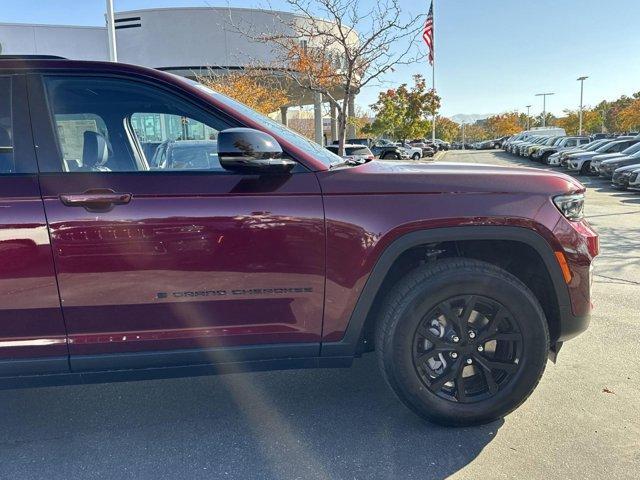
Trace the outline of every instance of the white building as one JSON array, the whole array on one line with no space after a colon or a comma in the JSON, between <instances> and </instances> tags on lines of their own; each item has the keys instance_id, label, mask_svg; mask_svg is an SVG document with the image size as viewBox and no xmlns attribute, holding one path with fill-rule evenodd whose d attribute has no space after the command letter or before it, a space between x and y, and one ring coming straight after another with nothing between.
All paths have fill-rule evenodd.
<instances>
[{"instance_id":1,"label":"white building","mask_svg":"<svg viewBox=\"0 0 640 480\"><path fill-rule=\"evenodd\" d=\"M256 9L197 7L149 9L115 13L115 24L118 61L151 67L190 77L205 73L210 68L226 71L247 67L253 67L266 65L273 66L277 59L272 47L268 44L254 41L239 31L250 29L261 32L274 32L305 20L290 13ZM108 61L107 27L88 27L84 26L17 24L0 23L0 54L25 54L57 55L72 59ZM290 104L281 106L282 122L287 123L287 108L314 104L316 112L322 111L323 97L290 84L289 88ZM330 127L327 137L336 138L335 127L335 108L330 108L331 116ZM322 121L315 125L322 131Z\"/></svg>"}]
</instances>

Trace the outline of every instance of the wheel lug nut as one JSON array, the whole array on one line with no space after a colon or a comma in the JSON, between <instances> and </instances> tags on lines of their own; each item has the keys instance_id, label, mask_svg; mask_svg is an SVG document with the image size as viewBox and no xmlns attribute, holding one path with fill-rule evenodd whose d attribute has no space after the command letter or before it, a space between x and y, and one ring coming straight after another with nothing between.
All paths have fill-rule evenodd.
<instances>
[{"instance_id":1,"label":"wheel lug nut","mask_svg":"<svg viewBox=\"0 0 640 480\"><path fill-rule=\"evenodd\" d=\"M456 359L458 356L459 355L455 352L451 352L450 357L454 359Z\"/></svg>"},{"instance_id":2,"label":"wheel lug nut","mask_svg":"<svg viewBox=\"0 0 640 480\"><path fill-rule=\"evenodd\" d=\"M453 337L452 335L452 340L454 343L458 343L459 341L459 337L454 335Z\"/></svg>"},{"instance_id":3,"label":"wheel lug nut","mask_svg":"<svg viewBox=\"0 0 640 480\"><path fill-rule=\"evenodd\" d=\"M471 358L468 358L466 361L467 364L470 365L474 362L473 361Z\"/></svg>"},{"instance_id":4,"label":"wheel lug nut","mask_svg":"<svg viewBox=\"0 0 640 480\"><path fill-rule=\"evenodd\" d=\"M484 349L482 345L480 345L477 347L477 351L479 352L483 352Z\"/></svg>"},{"instance_id":5,"label":"wheel lug nut","mask_svg":"<svg viewBox=\"0 0 640 480\"><path fill-rule=\"evenodd\" d=\"M468 336L470 337L468 338L474 339L476 337L476 333L473 331L469 331Z\"/></svg>"}]
</instances>

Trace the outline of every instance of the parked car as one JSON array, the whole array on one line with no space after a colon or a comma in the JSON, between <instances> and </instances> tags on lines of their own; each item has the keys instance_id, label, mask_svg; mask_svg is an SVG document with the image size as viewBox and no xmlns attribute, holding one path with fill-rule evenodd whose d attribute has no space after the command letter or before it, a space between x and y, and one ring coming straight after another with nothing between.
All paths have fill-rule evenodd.
<instances>
[{"instance_id":1,"label":"parked car","mask_svg":"<svg viewBox=\"0 0 640 480\"><path fill-rule=\"evenodd\" d=\"M611 178L616 170L622 167L630 165L634 165L640 163L640 152L637 152L629 156L610 160L606 160L600 163L597 169L599 176L607 178Z\"/></svg>"},{"instance_id":2,"label":"parked car","mask_svg":"<svg viewBox=\"0 0 640 480\"><path fill-rule=\"evenodd\" d=\"M587 329L591 307L592 260L598 253L598 237L583 217L585 186L558 173L493 166L381 161L350 162L240 103L188 79L152 69L116 63L25 58L0 60L0 144L6 165L0 178L0 243L5 261L0 263L0 384L1 388L145 379L271 369L347 367L361 354L374 350L386 382L413 413L445 425L472 425L494 421L520 406L537 386L549 358L555 359L562 344ZM150 145L180 138L192 140L216 139L218 162L224 171L195 168L180 161L152 171L147 154ZM72 159L83 171L68 170Z\"/></svg>"},{"instance_id":3,"label":"parked car","mask_svg":"<svg viewBox=\"0 0 640 480\"><path fill-rule=\"evenodd\" d=\"M591 159L590 168L590 173L594 173L597 174L600 166L604 161L621 159L626 158L632 156L640 151L640 142L638 142L624 150L620 152L609 153L596 155Z\"/></svg>"},{"instance_id":4,"label":"parked car","mask_svg":"<svg viewBox=\"0 0 640 480\"><path fill-rule=\"evenodd\" d=\"M364 145L354 144L344 144L344 154L342 158L359 162L364 162L375 159L372 151L368 147ZM340 148L336 145L330 145L325 148L337 155Z\"/></svg>"},{"instance_id":5,"label":"parked car","mask_svg":"<svg viewBox=\"0 0 640 480\"><path fill-rule=\"evenodd\" d=\"M640 168L637 169L632 171L628 179L628 184L627 188L630 190L640 190Z\"/></svg>"},{"instance_id":6,"label":"parked car","mask_svg":"<svg viewBox=\"0 0 640 480\"><path fill-rule=\"evenodd\" d=\"M426 158L428 157L432 157L436 154L436 150L433 145L428 144L424 142L417 141L413 141L408 144L409 145L413 148L417 148L421 149L422 153L422 157Z\"/></svg>"},{"instance_id":7,"label":"parked car","mask_svg":"<svg viewBox=\"0 0 640 480\"><path fill-rule=\"evenodd\" d=\"M444 141L440 139L435 139L435 145L439 151L440 150L446 151L449 150L451 148L451 144L448 142Z\"/></svg>"},{"instance_id":8,"label":"parked car","mask_svg":"<svg viewBox=\"0 0 640 480\"><path fill-rule=\"evenodd\" d=\"M608 139L599 139L601 140L596 140L584 145L574 148L569 148L551 155L547 160L547 164L553 166L557 166L562 164L569 155L576 153L580 153L590 151L594 151L612 140Z\"/></svg>"},{"instance_id":9,"label":"parked car","mask_svg":"<svg viewBox=\"0 0 640 480\"><path fill-rule=\"evenodd\" d=\"M372 145L370 149L374 155L378 158L383 159L394 159L398 160L403 159L409 159L410 157L408 151L402 147L395 144L381 143L377 143Z\"/></svg>"},{"instance_id":10,"label":"parked car","mask_svg":"<svg viewBox=\"0 0 640 480\"><path fill-rule=\"evenodd\" d=\"M614 140L604 144L595 151L571 154L564 161L566 168L571 171L577 171L581 174L586 174L590 172L591 166L591 160L599 154L615 153L626 149L631 146L636 144L640 140L630 139L624 140Z\"/></svg>"},{"instance_id":11,"label":"parked car","mask_svg":"<svg viewBox=\"0 0 640 480\"><path fill-rule=\"evenodd\" d=\"M542 146L533 153L533 160L547 165L549 157L560 152L566 151L570 149L575 149L576 147L587 146L589 142L588 137L577 137L562 137L558 142L553 145L547 146Z\"/></svg>"},{"instance_id":12,"label":"parked car","mask_svg":"<svg viewBox=\"0 0 640 480\"><path fill-rule=\"evenodd\" d=\"M482 142L478 142L476 145L476 149L481 150L499 149L502 145L502 139L494 139L490 140L487 140Z\"/></svg>"},{"instance_id":13,"label":"parked car","mask_svg":"<svg viewBox=\"0 0 640 480\"><path fill-rule=\"evenodd\" d=\"M157 170L172 170L181 169L196 170L225 171L218 160L217 147L217 142L210 140L168 140L157 146L155 152L150 161L150 168Z\"/></svg>"},{"instance_id":14,"label":"parked car","mask_svg":"<svg viewBox=\"0 0 640 480\"><path fill-rule=\"evenodd\" d=\"M611 184L615 188L623 190L626 190L629 186L630 181L635 172L640 171L640 159L634 160L637 162L629 165L620 167L615 170L612 176Z\"/></svg>"},{"instance_id":15,"label":"parked car","mask_svg":"<svg viewBox=\"0 0 640 480\"><path fill-rule=\"evenodd\" d=\"M566 137L551 136L553 137L549 137L544 141L531 145L524 149L522 157L523 156L532 160L533 160L533 155L540 149L546 147L552 147L562 141Z\"/></svg>"}]
</instances>

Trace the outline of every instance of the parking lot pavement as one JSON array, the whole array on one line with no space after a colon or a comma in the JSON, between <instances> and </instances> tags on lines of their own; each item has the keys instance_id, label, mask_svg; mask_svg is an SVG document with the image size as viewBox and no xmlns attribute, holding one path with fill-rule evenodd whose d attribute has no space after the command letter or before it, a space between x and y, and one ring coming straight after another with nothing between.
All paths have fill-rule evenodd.
<instances>
[{"instance_id":1,"label":"parking lot pavement","mask_svg":"<svg viewBox=\"0 0 640 480\"><path fill-rule=\"evenodd\" d=\"M0 392L2 423L0 430L0 478L88 479L93 478L208 478L278 478L411 479L452 478L530 479L638 478L640 463L640 195L611 191L603 181L589 180L587 215L601 235L602 254L597 261L594 289L595 309L590 330L564 346L557 365L550 364L537 390L523 406L504 420L478 428L447 429L422 422L400 404L382 381L373 354L356 361L352 369L277 372L130 383L48 388ZM502 152L451 152L443 156L441 161L533 165L525 161L515 161Z\"/></svg>"}]
</instances>

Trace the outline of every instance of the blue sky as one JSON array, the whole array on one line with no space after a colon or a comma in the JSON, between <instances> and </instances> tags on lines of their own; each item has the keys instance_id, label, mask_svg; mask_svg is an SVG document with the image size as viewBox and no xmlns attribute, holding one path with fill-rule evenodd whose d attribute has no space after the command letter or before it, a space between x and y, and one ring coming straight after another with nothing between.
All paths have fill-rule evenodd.
<instances>
[{"instance_id":1,"label":"blue sky","mask_svg":"<svg viewBox=\"0 0 640 480\"><path fill-rule=\"evenodd\" d=\"M548 110L558 114L565 108L577 108L579 101L579 86L575 79L583 74L591 76L585 84L585 104L591 104L640 91L640 64L636 56L640 48L640 12L638 0L436 0L437 88L443 99L443 114L483 114L514 110L526 111L525 105L532 104L532 113L538 113L542 107L541 99L533 96L540 92L555 92L556 96L548 98ZM55 23L89 25L103 25L104 0L0 0L0 22ZM374 101L379 90L410 80L414 73L430 74L427 63L400 68L385 79L384 85L366 89L357 100L364 107ZM116 11L152 7L227 5L226 0L114 0ZM428 8L428 0L399 0L407 15L425 13ZM247 7L266 7L266 0L229 0L229 5ZM285 0L270 0L274 8L287 9ZM376 0L360 0L364 7Z\"/></svg>"}]
</instances>

